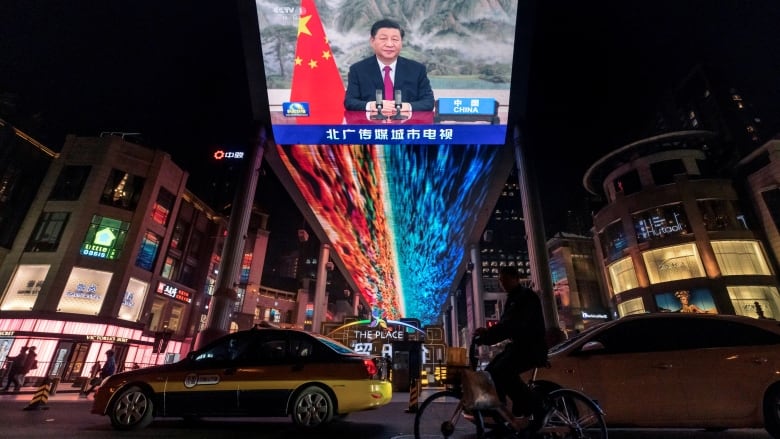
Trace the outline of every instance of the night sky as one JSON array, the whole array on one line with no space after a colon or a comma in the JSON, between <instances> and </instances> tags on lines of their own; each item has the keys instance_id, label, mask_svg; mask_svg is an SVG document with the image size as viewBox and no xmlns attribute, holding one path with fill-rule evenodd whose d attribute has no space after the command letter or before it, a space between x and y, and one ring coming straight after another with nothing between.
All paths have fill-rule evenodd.
<instances>
[{"instance_id":1,"label":"night sky","mask_svg":"<svg viewBox=\"0 0 780 439\"><path fill-rule=\"evenodd\" d=\"M236 8L229 0L134 0L4 0L0 14L0 116L58 151L68 133L92 137L104 131L141 132L144 145L170 151L176 162L192 173L191 181L214 169L210 156L217 145L239 144L247 136L250 108ZM641 138L643 128L650 122L657 95L677 82L697 63L736 85L747 99L752 100L768 125L780 126L780 2L769 0L604 1L598 2L540 0L530 70L526 144L528 156L539 186L548 236L565 228L564 213L571 209L587 209L581 178L589 166L607 152Z\"/></svg>"}]
</instances>

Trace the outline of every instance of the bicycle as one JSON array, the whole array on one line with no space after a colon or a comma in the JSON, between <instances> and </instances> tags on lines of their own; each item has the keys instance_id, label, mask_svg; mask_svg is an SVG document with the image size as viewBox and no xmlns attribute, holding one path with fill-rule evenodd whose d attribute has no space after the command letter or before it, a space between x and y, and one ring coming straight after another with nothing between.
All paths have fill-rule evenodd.
<instances>
[{"instance_id":1,"label":"bicycle","mask_svg":"<svg viewBox=\"0 0 780 439\"><path fill-rule=\"evenodd\" d=\"M495 438L586 439L607 439L608 434L603 411L591 398L576 390L563 388L546 392L534 385L538 370L538 366L533 371L528 383L532 390L539 392L543 395L544 415L542 419L533 419L528 426L519 430L513 427L513 415L501 401L492 402L490 407L471 408L466 406L464 399L463 379L465 371L455 374L455 378L451 378L446 389L432 394L423 401L416 414L414 424L414 439L448 438L452 439L471 438L480 439ZM478 372L478 361L475 341L472 340L469 350L469 370Z\"/></svg>"}]
</instances>

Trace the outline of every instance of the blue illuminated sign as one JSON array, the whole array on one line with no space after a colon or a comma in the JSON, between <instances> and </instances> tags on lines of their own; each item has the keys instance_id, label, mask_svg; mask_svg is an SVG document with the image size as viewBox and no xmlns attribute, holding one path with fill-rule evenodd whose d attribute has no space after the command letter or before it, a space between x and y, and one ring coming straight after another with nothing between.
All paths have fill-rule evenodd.
<instances>
[{"instance_id":1,"label":"blue illuminated sign","mask_svg":"<svg viewBox=\"0 0 780 439\"><path fill-rule=\"evenodd\" d=\"M438 115L474 115L491 116L496 114L496 106L495 99L489 98L440 98L438 101Z\"/></svg>"},{"instance_id":2,"label":"blue illuminated sign","mask_svg":"<svg viewBox=\"0 0 780 439\"><path fill-rule=\"evenodd\" d=\"M278 124L273 126L273 130L275 141L280 144L436 144L450 143L457 144L484 144L501 145L505 143L505 127L498 127L490 125L407 125L387 124L383 126L329 125L288 125Z\"/></svg>"}]
</instances>

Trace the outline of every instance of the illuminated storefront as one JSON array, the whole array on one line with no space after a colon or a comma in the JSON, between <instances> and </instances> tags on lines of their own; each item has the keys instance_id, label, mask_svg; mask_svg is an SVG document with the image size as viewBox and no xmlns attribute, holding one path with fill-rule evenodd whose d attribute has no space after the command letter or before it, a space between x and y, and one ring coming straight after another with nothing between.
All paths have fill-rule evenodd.
<instances>
[{"instance_id":1,"label":"illuminated storefront","mask_svg":"<svg viewBox=\"0 0 780 439\"><path fill-rule=\"evenodd\" d=\"M757 318L777 318L780 307L780 296L775 272L755 225L748 222L733 181L705 176L703 163L707 158L699 148L715 141L713 133L699 131L666 134L625 146L603 158L587 172L584 180L590 192L597 193L599 185L610 203L594 216L595 238L606 281L617 316L649 312L683 312L737 314ZM662 169L676 169L674 173L662 173Z\"/></svg>"}]
</instances>

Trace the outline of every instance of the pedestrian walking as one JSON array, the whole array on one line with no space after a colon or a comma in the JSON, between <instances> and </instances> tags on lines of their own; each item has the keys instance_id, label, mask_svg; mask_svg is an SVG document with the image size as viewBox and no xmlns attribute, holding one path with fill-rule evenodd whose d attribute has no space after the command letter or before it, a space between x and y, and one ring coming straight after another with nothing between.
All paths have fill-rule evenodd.
<instances>
[{"instance_id":1,"label":"pedestrian walking","mask_svg":"<svg viewBox=\"0 0 780 439\"><path fill-rule=\"evenodd\" d=\"M8 374L8 381L2 391L5 392L9 391L11 383L14 383L14 392L20 392L21 384L18 377L24 372L24 366L27 359L27 352L29 348L25 346L21 348L20 353L16 356L10 358L11 364Z\"/></svg>"}]
</instances>

